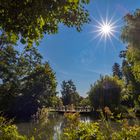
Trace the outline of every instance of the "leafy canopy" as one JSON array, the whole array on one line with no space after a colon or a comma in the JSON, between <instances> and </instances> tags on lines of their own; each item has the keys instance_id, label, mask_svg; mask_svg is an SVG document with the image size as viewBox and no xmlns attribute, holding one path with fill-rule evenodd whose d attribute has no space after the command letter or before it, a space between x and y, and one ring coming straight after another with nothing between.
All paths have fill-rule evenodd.
<instances>
[{"instance_id":1,"label":"leafy canopy","mask_svg":"<svg viewBox=\"0 0 140 140\"><path fill-rule=\"evenodd\" d=\"M1 51L0 54L0 82L0 110L9 115L16 116L21 115L26 118L27 112L29 116L36 112L38 107L48 106L52 106L53 101L55 96L56 96L56 85L57 85L56 81L55 74L48 63L42 63L41 59L42 57L38 52L36 48L32 47L28 49L24 48L23 52L18 52L15 48L10 45L3 45L5 46L0 46ZM26 111L26 115L25 114Z\"/></svg>"},{"instance_id":2,"label":"leafy canopy","mask_svg":"<svg viewBox=\"0 0 140 140\"><path fill-rule=\"evenodd\" d=\"M127 92L133 100L134 104L140 104L140 96L139 92L140 88L139 89L140 85L140 40L139 36L140 32L140 9L138 9L132 14L128 14L124 17L125 21L125 25L123 29L122 34L121 36L123 41L128 44L127 45L126 50L121 53L121 58L122 56L124 60L122 66L123 74L126 80L126 90Z\"/></svg>"},{"instance_id":3,"label":"leafy canopy","mask_svg":"<svg viewBox=\"0 0 140 140\"><path fill-rule=\"evenodd\" d=\"M122 40L126 43L131 44L131 47L135 47L138 48L140 47L140 41L139 37L140 31L140 9L138 9L133 13L135 14L132 14L128 13L124 18L125 22L125 26L123 28L121 36Z\"/></svg>"},{"instance_id":4,"label":"leafy canopy","mask_svg":"<svg viewBox=\"0 0 140 140\"><path fill-rule=\"evenodd\" d=\"M42 38L44 35L44 33L51 34L53 34L58 32L58 27L59 23L61 23L69 27L74 27L79 31L81 31L81 26L85 23L89 22L88 13L89 12L85 9L84 5L89 3L89 0L19 0L14 0L16 1L8 0L0 0L0 29L1 33L5 33L9 38L19 40L20 38L21 43L25 44L27 43L30 47L35 41L37 45L38 44L38 40Z\"/></svg>"},{"instance_id":5,"label":"leafy canopy","mask_svg":"<svg viewBox=\"0 0 140 140\"><path fill-rule=\"evenodd\" d=\"M62 81L62 86L61 84L62 90L61 91L63 104L65 105L69 105L73 104L74 105L78 105L81 99L80 100L80 96L76 90L76 87L73 81L71 80L67 80L69 81Z\"/></svg>"}]
</instances>

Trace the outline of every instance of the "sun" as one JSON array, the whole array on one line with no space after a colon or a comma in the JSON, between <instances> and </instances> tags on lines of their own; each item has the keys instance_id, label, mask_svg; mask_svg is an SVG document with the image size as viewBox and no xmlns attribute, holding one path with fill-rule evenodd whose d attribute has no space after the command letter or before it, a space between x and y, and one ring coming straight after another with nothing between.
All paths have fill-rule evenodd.
<instances>
[{"instance_id":1,"label":"sun","mask_svg":"<svg viewBox=\"0 0 140 140\"><path fill-rule=\"evenodd\" d=\"M107 47L112 47L115 52L116 50L116 46L115 44L117 40L117 43L122 43L119 38L121 31L121 29L123 25L122 19L115 16L115 13L109 16L107 11L106 15L102 16L100 12L99 14L96 18L92 16L92 20L91 24L90 24L92 28L91 27L90 32L92 35L90 42L92 42L94 41L95 50L98 47L102 46L104 49L105 51Z\"/></svg>"},{"instance_id":2,"label":"sun","mask_svg":"<svg viewBox=\"0 0 140 140\"><path fill-rule=\"evenodd\" d=\"M97 32L97 36L101 36L101 38L105 38L106 41L107 37L110 39L113 35L114 36L115 31L116 33L116 28L115 23L108 20L104 21L103 19L102 22L99 22L98 20L98 25L96 26L96 30L95 31Z\"/></svg>"},{"instance_id":3,"label":"sun","mask_svg":"<svg viewBox=\"0 0 140 140\"><path fill-rule=\"evenodd\" d=\"M98 19L93 18L93 22L94 22L91 26L93 27L91 32L93 35L92 40L94 40L98 38L97 45L101 44L99 43L103 41L104 41L105 47L107 43L111 43L114 47L113 42L113 38L114 38L119 41L118 36L120 36L116 34L119 34L120 30L120 26L119 24L121 23L117 23L121 20L116 18L115 21L113 17L111 17L109 18L108 16L104 17L100 16L100 19L96 20Z\"/></svg>"},{"instance_id":4,"label":"sun","mask_svg":"<svg viewBox=\"0 0 140 140\"><path fill-rule=\"evenodd\" d=\"M100 29L103 34L107 34L107 35L111 33L112 30L110 25L106 24L104 25L102 25L101 28L102 29Z\"/></svg>"}]
</instances>

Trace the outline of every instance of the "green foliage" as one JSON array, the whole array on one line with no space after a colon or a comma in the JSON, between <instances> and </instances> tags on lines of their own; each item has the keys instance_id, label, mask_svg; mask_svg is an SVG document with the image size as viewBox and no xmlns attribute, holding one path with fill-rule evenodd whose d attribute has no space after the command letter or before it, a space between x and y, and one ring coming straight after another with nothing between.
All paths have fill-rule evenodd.
<instances>
[{"instance_id":1,"label":"green foliage","mask_svg":"<svg viewBox=\"0 0 140 140\"><path fill-rule=\"evenodd\" d=\"M63 105L62 99L61 98L57 96L53 96L51 99L52 103L52 106L55 107L62 107Z\"/></svg>"},{"instance_id":2,"label":"green foliage","mask_svg":"<svg viewBox=\"0 0 140 140\"><path fill-rule=\"evenodd\" d=\"M140 88L140 43L139 36L140 32L139 28L140 22L140 9L138 9L133 13L135 14L128 14L124 17L125 21L125 25L123 29L122 34L121 36L123 41L126 43L128 43L128 45L122 56L124 60L123 59L122 69L123 75L126 81L126 88L125 88L126 93L125 98L127 94L128 99L129 99L127 103L129 106L140 105L138 98L140 94L139 92Z\"/></svg>"},{"instance_id":3,"label":"green foliage","mask_svg":"<svg viewBox=\"0 0 140 140\"><path fill-rule=\"evenodd\" d=\"M80 106L84 107L92 105L90 103L89 97L85 97L87 98L83 98L80 102Z\"/></svg>"},{"instance_id":4,"label":"green foliage","mask_svg":"<svg viewBox=\"0 0 140 140\"><path fill-rule=\"evenodd\" d=\"M107 121L103 115L100 121L98 122L91 122L87 123L83 122L79 122L79 115L75 114L67 114L65 119L69 120L65 123L67 124L63 132L63 134L61 138L63 140L100 140L124 140L122 139L131 140L139 140L140 138L140 126L136 125L138 124L130 125L129 125L127 120L117 121L118 125L118 127L117 129L115 128L111 125L109 117ZM109 113L108 116L110 113L109 109L106 113ZM110 117L111 118L112 118L112 114ZM76 125L71 125L74 124Z\"/></svg>"},{"instance_id":5,"label":"green foliage","mask_svg":"<svg viewBox=\"0 0 140 140\"><path fill-rule=\"evenodd\" d=\"M0 86L0 110L7 114L9 114L11 118L12 117L18 116L19 117L24 117L29 116L35 113L36 112L38 107L48 106L52 106L52 100L56 94L56 84L55 74L48 63L43 63L41 62L42 56L38 53L37 49L33 47L31 48L24 48L22 52L19 53L15 48L10 45L3 45L1 46L0 59L0 77L1 81Z\"/></svg>"},{"instance_id":6,"label":"green foliage","mask_svg":"<svg viewBox=\"0 0 140 140\"><path fill-rule=\"evenodd\" d=\"M88 91L90 101L92 106L96 109L99 108L105 108L103 107L107 106L112 109L113 109L119 105L120 103L121 90L121 86L122 82L118 79L116 77L112 77L106 76L105 77L101 77L99 81L98 79L97 82L93 85L91 85L91 88L89 92Z\"/></svg>"},{"instance_id":7,"label":"green foliage","mask_svg":"<svg viewBox=\"0 0 140 140\"><path fill-rule=\"evenodd\" d=\"M67 80L69 81L63 81L61 86L62 88L61 92L62 96L62 100L64 105L69 105L73 104L74 105L78 105L80 101L81 98L80 97L76 90L76 86L74 84L72 80Z\"/></svg>"},{"instance_id":8,"label":"green foliage","mask_svg":"<svg viewBox=\"0 0 140 140\"><path fill-rule=\"evenodd\" d=\"M132 74L133 74L136 81L139 82L140 82L140 49L131 47L129 46L128 50L127 51L126 57L131 67Z\"/></svg>"},{"instance_id":9,"label":"green foliage","mask_svg":"<svg viewBox=\"0 0 140 140\"><path fill-rule=\"evenodd\" d=\"M9 1L1 0L0 3L1 6L0 11L0 16L1 14L0 21L0 28L1 32L8 36L9 39L11 40L15 39L16 42L21 37L20 41L23 45L27 43L30 47L35 41L37 45L38 44L38 40L42 38L44 35L44 33L51 34L57 33L58 31L58 25L61 23L69 27L76 27L77 30L80 31L83 24L89 22L88 13L84 6L84 5L89 3L89 0L68 0L64 1L60 0L51 0L47 1L41 0L36 0L32 1L32 0Z\"/></svg>"},{"instance_id":10,"label":"green foliage","mask_svg":"<svg viewBox=\"0 0 140 140\"><path fill-rule=\"evenodd\" d=\"M120 129L122 130L118 132L114 132L112 135L112 140L120 140L124 139L131 140L139 140L140 138L140 127L136 125L134 126L124 126Z\"/></svg>"},{"instance_id":11,"label":"green foliage","mask_svg":"<svg viewBox=\"0 0 140 140\"><path fill-rule=\"evenodd\" d=\"M103 140L103 135L100 131L99 132L100 128L98 123L83 123L81 122L79 126L79 128L78 135L81 140Z\"/></svg>"},{"instance_id":12,"label":"green foliage","mask_svg":"<svg viewBox=\"0 0 140 140\"><path fill-rule=\"evenodd\" d=\"M132 47L137 48L139 48L140 46L140 41L139 37L140 29L140 9L138 9L133 13L135 14L132 14L128 13L124 18L126 24L125 25L122 31L122 35L121 36L122 40L127 43L129 42L132 46Z\"/></svg>"},{"instance_id":13,"label":"green foliage","mask_svg":"<svg viewBox=\"0 0 140 140\"><path fill-rule=\"evenodd\" d=\"M78 129L78 126L80 122L80 117L79 119L80 115L77 113L73 114L67 113L69 114L65 114L65 119L66 117L65 124L64 133L63 137L65 137L67 139L72 140L76 138L77 136L76 132L75 134L75 129Z\"/></svg>"},{"instance_id":14,"label":"green foliage","mask_svg":"<svg viewBox=\"0 0 140 140\"><path fill-rule=\"evenodd\" d=\"M101 131L100 132L100 128L99 123L95 122L96 123L90 123L80 122L80 115L78 113L72 114L68 113L70 114L65 114L66 121L65 124L66 124L61 137L62 140L80 140L78 139L83 140L105 140L102 138L104 138Z\"/></svg>"},{"instance_id":15,"label":"green foliage","mask_svg":"<svg viewBox=\"0 0 140 140\"><path fill-rule=\"evenodd\" d=\"M0 118L0 140L34 140L34 138L33 137L29 138L28 138L25 136L19 134L17 127L6 120L5 118L1 117Z\"/></svg>"},{"instance_id":16,"label":"green foliage","mask_svg":"<svg viewBox=\"0 0 140 140\"><path fill-rule=\"evenodd\" d=\"M30 74L25 80L26 84L25 82L25 87L26 87L25 91L23 91L25 95L24 99L26 96L30 98L30 97L35 99L37 103L41 106L39 107L46 106L50 106L52 105L51 101L53 96L57 95L56 94L56 84L55 75L52 70L48 63L46 63L42 65L38 65Z\"/></svg>"},{"instance_id":17,"label":"green foliage","mask_svg":"<svg viewBox=\"0 0 140 140\"><path fill-rule=\"evenodd\" d=\"M108 119L106 120L104 116L103 117L103 113L101 113L102 115L100 129L101 132L101 129L104 137L104 140L120 140L124 139L133 140L139 140L139 136L140 126L139 127L135 121L133 125L130 125L127 119L120 120L116 120L113 116L113 115L110 111L108 108L106 111L105 110ZM115 123L116 123L114 128L111 121L112 118L113 120L114 118ZM118 119L120 116L120 114L118 114ZM117 124L117 128L115 128L116 126Z\"/></svg>"},{"instance_id":18,"label":"green foliage","mask_svg":"<svg viewBox=\"0 0 140 140\"><path fill-rule=\"evenodd\" d=\"M117 76L120 80L122 78L122 74L120 69L120 65L118 63L114 63L113 67L112 68L113 76Z\"/></svg>"}]
</instances>

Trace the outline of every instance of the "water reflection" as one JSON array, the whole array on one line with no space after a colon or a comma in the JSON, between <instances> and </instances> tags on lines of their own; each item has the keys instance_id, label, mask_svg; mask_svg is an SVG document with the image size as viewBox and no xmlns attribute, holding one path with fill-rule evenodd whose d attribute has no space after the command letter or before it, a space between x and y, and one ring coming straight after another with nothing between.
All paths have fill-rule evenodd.
<instances>
[{"instance_id":1,"label":"water reflection","mask_svg":"<svg viewBox=\"0 0 140 140\"><path fill-rule=\"evenodd\" d=\"M39 140L58 140L59 133L60 134L61 134L63 127L64 129L65 122L64 115L62 114L51 112L50 114L49 112L48 120L49 120L47 124L41 124L37 123L30 121L32 122L21 123L15 124L17 125L19 130L21 134L24 134L30 136L35 135L36 139ZM94 118L93 117L86 114L81 114L80 116L80 120L83 122L90 122L94 120Z\"/></svg>"}]
</instances>

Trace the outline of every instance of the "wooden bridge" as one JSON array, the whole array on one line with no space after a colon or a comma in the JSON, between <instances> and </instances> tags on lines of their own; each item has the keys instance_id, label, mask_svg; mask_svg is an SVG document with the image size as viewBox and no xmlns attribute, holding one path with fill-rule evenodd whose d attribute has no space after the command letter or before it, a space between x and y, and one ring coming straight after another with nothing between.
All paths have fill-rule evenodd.
<instances>
[{"instance_id":1,"label":"wooden bridge","mask_svg":"<svg viewBox=\"0 0 140 140\"><path fill-rule=\"evenodd\" d=\"M60 108L49 108L49 111L52 112L65 113L78 113L83 114L90 113L94 110L92 108L86 107L82 107L72 108L62 107Z\"/></svg>"}]
</instances>

